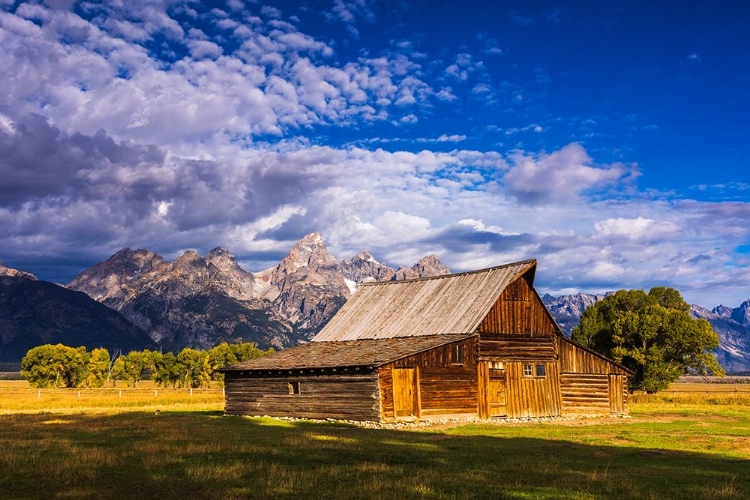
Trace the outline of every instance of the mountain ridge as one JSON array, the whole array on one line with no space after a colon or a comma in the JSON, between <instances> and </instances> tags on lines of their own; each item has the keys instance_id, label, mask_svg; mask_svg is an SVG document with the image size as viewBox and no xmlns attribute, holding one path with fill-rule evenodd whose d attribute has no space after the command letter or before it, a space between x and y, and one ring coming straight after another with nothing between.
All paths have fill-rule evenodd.
<instances>
[{"instance_id":1,"label":"mountain ridge","mask_svg":"<svg viewBox=\"0 0 750 500\"><path fill-rule=\"evenodd\" d=\"M310 340L342 306L360 283L375 280L434 276L451 272L435 255L428 255L409 268L392 269L365 252L341 263L330 254L320 233L314 232L300 239L278 265L255 273L242 270L231 251L216 247L203 257L190 249L171 261L144 249L134 250L124 248L76 276L67 286L71 289L87 293L100 302L117 310L146 332L164 348L174 350L183 347L208 348L222 341L251 341L262 347L285 348Z\"/></svg>"}]
</instances>

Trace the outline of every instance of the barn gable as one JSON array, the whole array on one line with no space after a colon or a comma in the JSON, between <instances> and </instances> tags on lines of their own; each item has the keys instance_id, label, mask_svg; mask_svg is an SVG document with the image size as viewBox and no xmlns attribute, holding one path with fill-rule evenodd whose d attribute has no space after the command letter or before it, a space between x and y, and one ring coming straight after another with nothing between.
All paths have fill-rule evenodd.
<instances>
[{"instance_id":1,"label":"barn gable","mask_svg":"<svg viewBox=\"0 0 750 500\"><path fill-rule=\"evenodd\" d=\"M312 341L316 342L420 336L453 333L474 333L507 286L527 272L532 283L536 260L528 260L478 271L412 280L370 283L361 284L360 288Z\"/></svg>"}]
</instances>

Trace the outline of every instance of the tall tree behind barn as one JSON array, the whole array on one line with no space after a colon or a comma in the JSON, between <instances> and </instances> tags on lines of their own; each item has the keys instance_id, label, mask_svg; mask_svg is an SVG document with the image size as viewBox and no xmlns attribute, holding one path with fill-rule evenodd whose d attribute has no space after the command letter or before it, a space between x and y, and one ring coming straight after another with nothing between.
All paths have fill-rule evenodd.
<instances>
[{"instance_id":1,"label":"tall tree behind barn","mask_svg":"<svg viewBox=\"0 0 750 500\"><path fill-rule=\"evenodd\" d=\"M382 421L460 416L469 417L539 417L584 414L618 414L627 413L627 369L565 338L533 286L537 261L529 260L477 271L436 277L364 284L310 343L226 368L226 415L261 415Z\"/></svg>"}]
</instances>

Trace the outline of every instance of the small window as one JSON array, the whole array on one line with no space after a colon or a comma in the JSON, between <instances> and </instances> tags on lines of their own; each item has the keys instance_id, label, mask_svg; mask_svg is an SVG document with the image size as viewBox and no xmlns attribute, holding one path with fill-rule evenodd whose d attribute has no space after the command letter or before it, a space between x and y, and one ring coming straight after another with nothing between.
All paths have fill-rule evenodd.
<instances>
[{"instance_id":1,"label":"small window","mask_svg":"<svg viewBox=\"0 0 750 500\"><path fill-rule=\"evenodd\" d=\"M525 365L524 366L524 376L533 376L533 369L532 365L528 364L527 364Z\"/></svg>"},{"instance_id":2,"label":"small window","mask_svg":"<svg viewBox=\"0 0 750 500\"><path fill-rule=\"evenodd\" d=\"M452 364L465 364L465 352L463 344L454 344L452 348Z\"/></svg>"},{"instance_id":3,"label":"small window","mask_svg":"<svg viewBox=\"0 0 750 500\"><path fill-rule=\"evenodd\" d=\"M545 365L541 364L537 364L539 365L536 365L536 376L539 377L544 377L545 375Z\"/></svg>"},{"instance_id":4,"label":"small window","mask_svg":"<svg viewBox=\"0 0 750 500\"><path fill-rule=\"evenodd\" d=\"M296 394L300 394L300 383L296 381L294 382L289 382L288 385L288 390L290 395Z\"/></svg>"}]
</instances>

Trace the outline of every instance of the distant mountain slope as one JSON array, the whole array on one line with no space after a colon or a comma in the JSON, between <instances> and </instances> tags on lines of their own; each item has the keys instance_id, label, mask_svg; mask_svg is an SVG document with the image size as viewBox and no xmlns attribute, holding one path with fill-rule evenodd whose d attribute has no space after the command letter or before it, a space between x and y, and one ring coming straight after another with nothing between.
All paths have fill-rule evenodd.
<instances>
[{"instance_id":1,"label":"distant mountain slope","mask_svg":"<svg viewBox=\"0 0 750 500\"><path fill-rule=\"evenodd\" d=\"M750 371L750 300L743 302L738 308L730 308L726 306L717 306L711 311L696 305L691 306L691 313L693 317L707 319L718 334L720 339L720 347L715 350L716 357L725 370L733 372L739 372Z\"/></svg>"},{"instance_id":2,"label":"distant mountain slope","mask_svg":"<svg viewBox=\"0 0 750 500\"><path fill-rule=\"evenodd\" d=\"M143 331L132 324L118 312L106 307L83 293L72 291L54 284L30 278L28 272L14 275L7 273L0 276L0 361L19 362L30 348L47 343L60 343L75 347L83 345L90 349L103 346L111 351L118 349L124 352L156 348L156 343Z\"/></svg>"},{"instance_id":3,"label":"distant mountain slope","mask_svg":"<svg viewBox=\"0 0 750 500\"><path fill-rule=\"evenodd\" d=\"M607 295L599 294L578 293L573 295L565 295L557 297L547 294L542 297L544 303L555 319L565 335L569 337L572 333L573 329L580 324L580 317L584 310L602 299Z\"/></svg>"},{"instance_id":4,"label":"distant mountain slope","mask_svg":"<svg viewBox=\"0 0 750 500\"><path fill-rule=\"evenodd\" d=\"M180 350L185 347L208 348L224 341L245 341L254 342L264 348L271 346L282 347L291 344L292 327L274 314L269 301L254 298L255 278L240 268L230 253L220 248L214 249L203 258L193 251L188 251L171 262L147 250L131 250L126 248L119 251L106 261L97 264L79 275L67 287L84 292L119 312L148 333L164 350Z\"/></svg>"}]
</instances>

